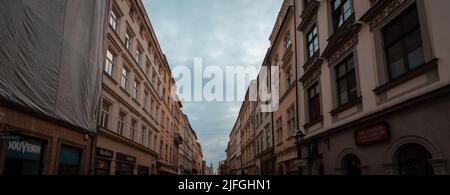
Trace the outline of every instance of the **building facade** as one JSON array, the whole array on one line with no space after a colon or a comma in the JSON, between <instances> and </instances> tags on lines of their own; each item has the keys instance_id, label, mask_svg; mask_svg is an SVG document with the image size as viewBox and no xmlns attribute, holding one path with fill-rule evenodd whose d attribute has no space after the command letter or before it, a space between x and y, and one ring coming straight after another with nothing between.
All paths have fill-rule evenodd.
<instances>
[{"instance_id":1,"label":"building facade","mask_svg":"<svg viewBox=\"0 0 450 195\"><path fill-rule=\"evenodd\" d=\"M0 133L0 175L87 175L93 172L93 157L95 150L97 129L96 124L98 104L100 98L99 87L101 80L101 68L95 65L103 63L104 38L108 6L106 1L87 1L47 2L44 6L41 2L1 1L0 6L0 16L4 22L0 28L0 36L2 37L0 61ZM70 17L75 15L81 16L74 18ZM58 11L53 9L60 6ZM26 14L33 17L24 17Z\"/></svg>"},{"instance_id":2,"label":"building facade","mask_svg":"<svg viewBox=\"0 0 450 195\"><path fill-rule=\"evenodd\" d=\"M190 127L189 122L181 110L182 106L172 95L171 90L175 83L166 57L162 51L143 4L141 0L112 0L110 7L106 59L104 64L102 106L99 135L97 143L96 174L135 175L159 174L166 175L178 174L178 166L180 162L179 154L182 150L182 141L192 141L191 137L186 138L180 137L180 133ZM191 135L194 130L190 129Z\"/></svg>"},{"instance_id":3,"label":"building facade","mask_svg":"<svg viewBox=\"0 0 450 195\"><path fill-rule=\"evenodd\" d=\"M445 36L450 30L450 26L443 21L445 9L450 7L450 2L437 0L353 1L299 1L297 13L301 19L298 23L299 52L303 57L298 64L300 82L299 101L305 108L299 108L301 121L306 136L302 144L303 156L306 162L304 170L306 174L435 174L448 174L449 146L442 138L449 136L448 131L450 125L448 121L449 116L444 110L449 107L449 72L447 55L450 43Z\"/></svg>"},{"instance_id":4,"label":"building facade","mask_svg":"<svg viewBox=\"0 0 450 195\"><path fill-rule=\"evenodd\" d=\"M295 128L290 128L289 122L290 114L286 110L286 102L289 96L284 94L286 76L280 68L280 108L272 114L272 119L275 148L273 169L279 174L297 173L312 175L322 175L327 174L372 175L393 174L397 175L420 174L449 174L449 164L450 148L445 140L449 135L450 124L448 120L450 72L448 56L450 42L446 37L450 30L450 26L441 18L446 18L450 2L441 0L307 0L296 0L292 2L285 0L279 15L284 15L290 25L295 25L293 46L294 54L296 92L294 100ZM227 168L234 167L233 161L236 137L231 136L227 153ZM268 57L269 64L283 65L286 61L271 57L271 51L277 48L276 41L271 41ZM296 130L300 130L305 134L300 143L300 153L296 148L296 143L292 136ZM293 19L289 21L286 5L292 8ZM273 30L283 29L279 18ZM262 130L256 125L256 136L260 138ZM261 123L257 113L256 124ZM261 166L257 156L257 164Z\"/></svg>"}]
</instances>

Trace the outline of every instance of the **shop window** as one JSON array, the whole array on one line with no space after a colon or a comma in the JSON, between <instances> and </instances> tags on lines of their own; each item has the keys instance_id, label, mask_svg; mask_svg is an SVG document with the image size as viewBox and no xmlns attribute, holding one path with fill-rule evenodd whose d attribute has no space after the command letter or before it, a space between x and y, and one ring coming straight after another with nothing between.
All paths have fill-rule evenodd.
<instances>
[{"instance_id":1,"label":"shop window","mask_svg":"<svg viewBox=\"0 0 450 195\"><path fill-rule=\"evenodd\" d=\"M116 175L133 175L133 165L119 162L116 162L115 176Z\"/></svg>"},{"instance_id":2,"label":"shop window","mask_svg":"<svg viewBox=\"0 0 450 195\"><path fill-rule=\"evenodd\" d=\"M44 150L44 141L36 139L22 137L20 141L12 141L8 142L6 151L6 155L4 163L3 172L4 175L40 175L42 168L42 158Z\"/></svg>"},{"instance_id":3,"label":"shop window","mask_svg":"<svg viewBox=\"0 0 450 195\"><path fill-rule=\"evenodd\" d=\"M82 150L80 149L64 145L61 146L59 160L58 175L79 175L80 173L80 166Z\"/></svg>"},{"instance_id":4,"label":"shop window","mask_svg":"<svg viewBox=\"0 0 450 195\"><path fill-rule=\"evenodd\" d=\"M147 167L139 166L138 169L138 175L144 176L145 175L149 175L149 167Z\"/></svg>"},{"instance_id":5,"label":"shop window","mask_svg":"<svg viewBox=\"0 0 450 195\"><path fill-rule=\"evenodd\" d=\"M96 159L95 164L95 175L109 175L110 173L111 161L108 160Z\"/></svg>"}]
</instances>

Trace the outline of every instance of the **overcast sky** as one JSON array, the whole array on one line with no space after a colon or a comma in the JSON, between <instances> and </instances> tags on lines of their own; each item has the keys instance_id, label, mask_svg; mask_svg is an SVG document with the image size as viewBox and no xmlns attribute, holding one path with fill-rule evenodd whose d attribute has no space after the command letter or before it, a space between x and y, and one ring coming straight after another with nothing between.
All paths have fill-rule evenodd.
<instances>
[{"instance_id":1,"label":"overcast sky","mask_svg":"<svg viewBox=\"0 0 450 195\"><path fill-rule=\"evenodd\" d=\"M166 55L171 68L179 65L193 67L195 57L203 58L203 65L230 66L260 66L263 60L269 44L268 40L283 0L143 0L163 51ZM229 134L234 124L238 114L241 102L217 102L213 103L199 102L183 102L183 112L188 115L193 127L196 131L203 148L204 158L210 166L212 161L215 170L219 161L226 158L225 150L229 139ZM245 88L247 86L238 86Z\"/></svg>"}]
</instances>

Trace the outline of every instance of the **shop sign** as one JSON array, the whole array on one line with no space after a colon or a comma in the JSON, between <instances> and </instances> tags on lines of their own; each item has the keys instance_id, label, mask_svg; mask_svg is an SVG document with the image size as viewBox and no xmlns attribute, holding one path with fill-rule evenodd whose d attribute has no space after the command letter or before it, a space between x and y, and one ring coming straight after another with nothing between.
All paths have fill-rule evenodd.
<instances>
[{"instance_id":1,"label":"shop sign","mask_svg":"<svg viewBox=\"0 0 450 195\"><path fill-rule=\"evenodd\" d=\"M355 140L357 145L359 146L363 146L376 143L382 142L388 140L390 136L389 131L388 125L386 123L382 123L371 127L360 130L356 132L355 133Z\"/></svg>"},{"instance_id":2,"label":"shop sign","mask_svg":"<svg viewBox=\"0 0 450 195\"><path fill-rule=\"evenodd\" d=\"M13 157L17 158L34 160L35 159L40 159L41 157L42 152L43 142L41 141L30 139L23 139L19 141L12 141L8 142L7 152L7 156L9 157Z\"/></svg>"},{"instance_id":3,"label":"shop sign","mask_svg":"<svg viewBox=\"0 0 450 195\"><path fill-rule=\"evenodd\" d=\"M96 150L96 154L98 157L111 158L113 157L113 151L101 148L97 148Z\"/></svg>"},{"instance_id":4,"label":"shop sign","mask_svg":"<svg viewBox=\"0 0 450 195\"><path fill-rule=\"evenodd\" d=\"M134 163L132 164L136 163L136 157L130 156L125 154L119 153L117 153L117 160L120 161L131 163Z\"/></svg>"}]
</instances>

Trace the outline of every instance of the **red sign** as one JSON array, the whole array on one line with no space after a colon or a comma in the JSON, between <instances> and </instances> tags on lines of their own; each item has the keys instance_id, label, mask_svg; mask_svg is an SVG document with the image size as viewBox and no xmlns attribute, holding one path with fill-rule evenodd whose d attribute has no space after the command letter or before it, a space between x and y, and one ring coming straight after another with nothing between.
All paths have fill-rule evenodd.
<instances>
[{"instance_id":1,"label":"red sign","mask_svg":"<svg viewBox=\"0 0 450 195\"><path fill-rule=\"evenodd\" d=\"M375 143L387 140L389 139L389 130L387 124L380 124L366 129L360 130L355 133L356 144L359 146Z\"/></svg>"}]
</instances>

